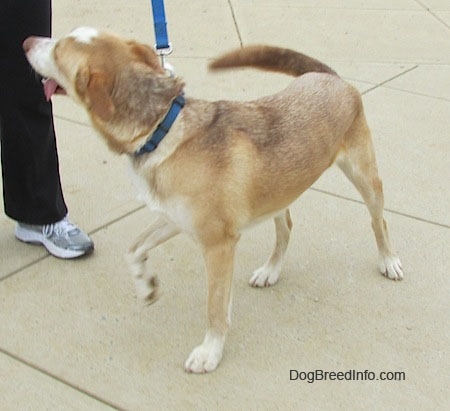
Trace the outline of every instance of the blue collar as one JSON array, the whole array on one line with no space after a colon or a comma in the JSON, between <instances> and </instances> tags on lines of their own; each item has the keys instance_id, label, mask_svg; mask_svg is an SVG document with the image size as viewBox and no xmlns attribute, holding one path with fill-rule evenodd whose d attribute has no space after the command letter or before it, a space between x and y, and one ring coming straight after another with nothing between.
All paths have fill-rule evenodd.
<instances>
[{"instance_id":1,"label":"blue collar","mask_svg":"<svg viewBox=\"0 0 450 411\"><path fill-rule=\"evenodd\" d=\"M150 153L156 149L158 145L167 134L172 126L181 110L185 104L185 97L181 94L173 100L170 108L166 115L156 129L141 148L134 152L134 156L137 157L146 153Z\"/></svg>"}]
</instances>

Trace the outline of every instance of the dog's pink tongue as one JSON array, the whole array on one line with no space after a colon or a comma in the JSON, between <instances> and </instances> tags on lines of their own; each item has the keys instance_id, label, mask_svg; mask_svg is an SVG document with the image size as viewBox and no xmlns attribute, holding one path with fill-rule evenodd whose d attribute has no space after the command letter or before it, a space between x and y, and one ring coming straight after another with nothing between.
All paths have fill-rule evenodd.
<instances>
[{"instance_id":1,"label":"dog's pink tongue","mask_svg":"<svg viewBox=\"0 0 450 411\"><path fill-rule=\"evenodd\" d=\"M49 101L51 98L55 93L57 88L58 88L58 84L52 79L46 79L42 81L43 85L44 93L47 101Z\"/></svg>"}]
</instances>

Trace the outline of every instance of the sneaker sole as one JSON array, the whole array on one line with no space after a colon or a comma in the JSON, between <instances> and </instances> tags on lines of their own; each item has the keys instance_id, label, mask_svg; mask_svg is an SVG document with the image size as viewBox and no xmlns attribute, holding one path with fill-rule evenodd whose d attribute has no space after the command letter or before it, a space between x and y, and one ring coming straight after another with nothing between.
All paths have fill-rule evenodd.
<instances>
[{"instance_id":1,"label":"sneaker sole","mask_svg":"<svg viewBox=\"0 0 450 411\"><path fill-rule=\"evenodd\" d=\"M51 254L56 257L63 259L69 259L76 258L89 253L94 249L92 247L86 250L68 250L62 249L56 246L50 241L47 240L42 234L28 230L24 230L19 226L16 228L15 235L17 239L28 244L43 245L47 250Z\"/></svg>"}]
</instances>

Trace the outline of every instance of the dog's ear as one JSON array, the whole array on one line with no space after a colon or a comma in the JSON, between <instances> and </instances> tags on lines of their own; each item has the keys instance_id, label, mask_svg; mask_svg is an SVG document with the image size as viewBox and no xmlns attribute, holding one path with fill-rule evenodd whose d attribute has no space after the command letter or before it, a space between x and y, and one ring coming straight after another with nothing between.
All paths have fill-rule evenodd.
<instances>
[{"instance_id":1,"label":"dog's ear","mask_svg":"<svg viewBox=\"0 0 450 411\"><path fill-rule=\"evenodd\" d=\"M112 81L109 80L106 74L100 71L94 71L92 72L86 67L79 70L76 76L75 87L78 94L87 105L89 109L92 113L103 121L110 121L114 114L115 108L111 97L112 87Z\"/></svg>"},{"instance_id":2,"label":"dog's ear","mask_svg":"<svg viewBox=\"0 0 450 411\"><path fill-rule=\"evenodd\" d=\"M159 59L154 50L150 47L144 44L139 43L135 41L129 41L128 44L130 45L132 52L140 61L154 69L157 73L161 74L165 74L165 70L161 66Z\"/></svg>"}]
</instances>

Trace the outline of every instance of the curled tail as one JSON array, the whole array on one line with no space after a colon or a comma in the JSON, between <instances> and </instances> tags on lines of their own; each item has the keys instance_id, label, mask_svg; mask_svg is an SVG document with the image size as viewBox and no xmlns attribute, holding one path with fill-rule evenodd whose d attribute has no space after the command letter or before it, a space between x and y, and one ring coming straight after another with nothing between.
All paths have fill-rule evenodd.
<instances>
[{"instance_id":1,"label":"curled tail","mask_svg":"<svg viewBox=\"0 0 450 411\"><path fill-rule=\"evenodd\" d=\"M336 75L336 72L322 62L298 52L288 49L259 45L249 46L229 52L215 59L208 67L213 70L241 67L252 67L264 70L284 73L297 77L309 72L318 72Z\"/></svg>"}]
</instances>

